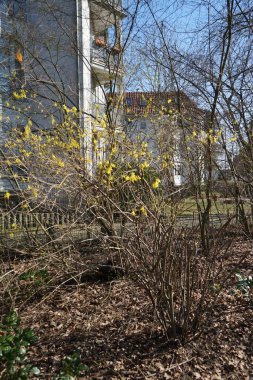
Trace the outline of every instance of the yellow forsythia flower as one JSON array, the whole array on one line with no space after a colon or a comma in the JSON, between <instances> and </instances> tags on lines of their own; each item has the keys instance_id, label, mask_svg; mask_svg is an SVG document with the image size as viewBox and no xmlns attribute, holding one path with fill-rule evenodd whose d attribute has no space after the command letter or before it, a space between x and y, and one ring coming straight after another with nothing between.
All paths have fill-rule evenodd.
<instances>
[{"instance_id":1,"label":"yellow forsythia flower","mask_svg":"<svg viewBox=\"0 0 253 380\"><path fill-rule=\"evenodd\" d=\"M21 99L25 99L27 98L26 91L23 89L22 88L19 92L15 91L12 93L12 95L15 99L19 100Z\"/></svg>"},{"instance_id":2,"label":"yellow forsythia flower","mask_svg":"<svg viewBox=\"0 0 253 380\"><path fill-rule=\"evenodd\" d=\"M21 207L23 209L27 209L28 207L28 203L26 202L22 204Z\"/></svg>"},{"instance_id":3,"label":"yellow forsythia flower","mask_svg":"<svg viewBox=\"0 0 253 380\"><path fill-rule=\"evenodd\" d=\"M106 129L107 125L106 121L103 119L100 121L100 124L101 128Z\"/></svg>"},{"instance_id":4,"label":"yellow forsythia flower","mask_svg":"<svg viewBox=\"0 0 253 380\"><path fill-rule=\"evenodd\" d=\"M135 182L139 181L141 178L141 177L137 175L133 172L131 172L131 174L127 176L125 176L125 179L126 181Z\"/></svg>"},{"instance_id":5,"label":"yellow forsythia flower","mask_svg":"<svg viewBox=\"0 0 253 380\"><path fill-rule=\"evenodd\" d=\"M141 213L145 216L147 216L147 211L145 207L143 206L141 207L140 208Z\"/></svg>"},{"instance_id":6,"label":"yellow forsythia flower","mask_svg":"<svg viewBox=\"0 0 253 380\"><path fill-rule=\"evenodd\" d=\"M76 140L72 138L71 138L69 142L68 147L70 149L79 149L80 145L79 147L79 142Z\"/></svg>"},{"instance_id":7,"label":"yellow forsythia flower","mask_svg":"<svg viewBox=\"0 0 253 380\"><path fill-rule=\"evenodd\" d=\"M149 167L149 163L146 161L144 161L144 162L140 164L140 169L143 170L147 169Z\"/></svg>"},{"instance_id":8,"label":"yellow forsythia flower","mask_svg":"<svg viewBox=\"0 0 253 380\"><path fill-rule=\"evenodd\" d=\"M28 139L31 133L31 128L29 124L28 123L25 127L24 132L23 134L25 139Z\"/></svg>"},{"instance_id":9,"label":"yellow forsythia flower","mask_svg":"<svg viewBox=\"0 0 253 380\"><path fill-rule=\"evenodd\" d=\"M38 197L38 189L34 188L32 188L31 191L32 196L36 198Z\"/></svg>"},{"instance_id":10,"label":"yellow forsythia flower","mask_svg":"<svg viewBox=\"0 0 253 380\"><path fill-rule=\"evenodd\" d=\"M115 166L115 165L111 163L111 165L110 163L106 169L106 173L107 175L111 175L112 171Z\"/></svg>"},{"instance_id":11,"label":"yellow forsythia flower","mask_svg":"<svg viewBox=\"0 0 253 380\"><path fill-rule=\"evenodd\" d=\"M63 109L67 114L71 112L71 109L70 108L65 105L67 104L63 104L62 109L63 107Z\"/></svg>"},{"instance_id":12,"label":"yellow forsythia flower","mask_svg":"<svg viewBox=\"0 0 253 380\"><path fill-rule=\"evenodd\" d=\"M11 195L8 191L6 193L5 191L4 198L4 199L9 200Z\"/></svg>"},{"instance_id":13,"label":"yellow forsythia flower","mask_svg":"<svg viewBox=\"0 0 253 380\"><path fill-rule=\"evenodd\" d=\"M161 181L158 177L152 184L152 188L156 189L157 188L158 188Z\"/></svg>"}]
</instances>

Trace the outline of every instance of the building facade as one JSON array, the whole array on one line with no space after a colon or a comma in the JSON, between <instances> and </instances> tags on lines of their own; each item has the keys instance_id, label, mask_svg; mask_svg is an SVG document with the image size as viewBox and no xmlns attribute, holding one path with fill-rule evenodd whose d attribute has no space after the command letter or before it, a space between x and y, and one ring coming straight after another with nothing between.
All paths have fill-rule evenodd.
<instances>
[{"instance_id":1,"label":"building facade","mask_svg":"<svg viewBox=\"0 0 253 380\"><path fill-rule=\"evenodd\" d=\"M195 102L182 92L128 92L124 94L124 113L126 130L128 135L135 140L140 139L148 144L148 148L152 154L154 168L163 161L168 167L169 182L175 186L181 186L192 181L191 174L193 166L195 173L200 172L200 176L203 177L203 153L194 139L195 133L201 133L204 129L204 112L196 106Z\"/></svg>"},{"instance_id":2,"label":"building facade","mask_svg":"<svg viewBox=\"0 0 253 380\"><path fill-rule=\"evenodd\" d=\"M28 119L32 121L33 128L52 128L50 120L53 116L59 123L64 115L58 110L66 106L70 108L75 107L79 113L79 124L89 137L100 128L99 116L107 111L106 93L121 92L122 74L122 58L121 21L125 14L123 10L121 0L47 0L2 0L0 6L0 138L2 143L8 136L8 132L15 126L22 129L26 124ZM92 162L92 137L82 139L82 148L90 157ZM0 183L0 191L11 188L12 184L5 175L1 172Z\"/></svg>"}]
</instances>

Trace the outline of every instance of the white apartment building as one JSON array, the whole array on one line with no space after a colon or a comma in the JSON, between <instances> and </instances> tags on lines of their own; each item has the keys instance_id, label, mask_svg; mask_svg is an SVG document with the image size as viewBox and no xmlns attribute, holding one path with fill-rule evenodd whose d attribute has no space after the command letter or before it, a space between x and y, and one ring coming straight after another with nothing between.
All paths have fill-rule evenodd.
<instances>
[{"instance_id":1,"label":"white apartment building","mask_svg":"<svg viewBox=\"0 0 253 380\"><path fill-rule=\"evenodd\" d=\"M122 60L121 21L125 14L120 0L1 0L0 7L0 138L3 142L12 126L24 126L27 122L27 118L31 119L35 128L49 128L52 115L60 121L62 117L56 104L65 105L69 107L76 107L80 112L80 125L91 135L96 123L97 112L98 108L103 111L106 106L106 93L121 92L122 72ZM0 177L0 192L12 187L10 180L1 172ZM92 156L91 139L83 140L83 147ZM21 94L21 98L12 100L13 91ZM22 89L26 90L26 96L22 99ZM17 104L13 108L13 101Z\"/></svg>"},{"instance_id":2,"label":"white apartment building","mask_svg":"<svg viewBox=\"0 0 253 380\"><path fill-rule=\"evenodd\" d=\"M156 160L164 155L169 159L171 168L170 179L171 183L177 186L181 186L185 180L183 170L182 153L180 147L181 130L178 126L176 115L170 113L170 103L173 99L173 107L175 107L175 94L171 93L145 92L127 92L124 97L125 103L125 116L128 134L135 139L139 138L148 144L148 150L152 153L154 168L156 165Z\"/></svg>"},{"instance_id":3,"label":"white apartment building","mask_svg":"<svg viewBox=\"0 0 253 380\"><path fill-rule=\"evenodd\" d=\"M148 149L152 153L154 169L157 162L163 157L168 163L170 170L169 181L175 186L181 186L191 181L190 176L189 163L195 166L196 171L200 170L203 172L202 164L203 156L194 142L187 142L187 136L191 135L194 129L200 130L204 128L203 123L205 112L197 107L194 101L188 97L185 93L167 92L136 92L126 92L124 95L124 109L125 123L128 135L135 140L137 137L148 144ZM187 147L191 147L191 151L190 156L187 152ZM180 102L180 113L178 108Z\"/></svg>"}]
</instances>

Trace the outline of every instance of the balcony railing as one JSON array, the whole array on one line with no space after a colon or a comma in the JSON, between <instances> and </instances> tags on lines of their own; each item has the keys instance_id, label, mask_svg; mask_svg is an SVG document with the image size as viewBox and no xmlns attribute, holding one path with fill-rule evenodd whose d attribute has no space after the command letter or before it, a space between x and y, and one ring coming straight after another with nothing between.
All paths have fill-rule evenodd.
<instances>
[{"instance_id":1,"label":"balcony railing","mask_svg":"<svg viewBox=\"0 0 253 380\"><path fill-rule=\"evenodd\" d=\"M126 15L126 11L123 9L122 4L122 0L92 0L93 5L94 4L102 7L116 13L121 17L125 17Z\"/></svg>"},{"instance_id":2,"label":"balcony railing","mask_svg":"<svg viewBox=\"0 0 253 380\"><path fill-rule=\"evenodd\" d=\"M98 66L106 71L115 72L119 71L121 67L121 62L120 58L119 53L114 53L111 49L111 51L105 47L105 48L94 46L91 49L91 63L94 65Z\"/></svg>"},{"instance_id":3,"label":"balcony railing","mask_svg":"<svg viewBox=\"0 0 253 380\"><path fill-rule=\"evenodd\" d=\"M118 11L122 11L122 0L94 0L94 3L96 3L104 7L107 7L112 8Z\"/></svg>"}]
</instances>

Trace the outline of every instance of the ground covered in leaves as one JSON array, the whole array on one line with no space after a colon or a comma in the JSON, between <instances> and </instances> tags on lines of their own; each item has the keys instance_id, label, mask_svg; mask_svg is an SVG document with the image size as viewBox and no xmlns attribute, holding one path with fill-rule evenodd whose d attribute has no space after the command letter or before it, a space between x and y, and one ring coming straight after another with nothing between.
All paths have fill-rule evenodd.
<instances>
[{"instance_id":1,"label":"ground covered in leaves","mask_svg":"<svg viewBox=\"0 0 253 380\"><path fill-rule=\"evenodd\" d=\"M233 281L220 295L212 317L205 325L201 334L192 338L184 345L167 343L156 321L150 304L144 292L126 277L110 280L94 276L83 276L81 281L59 281L59 285L42 292L34 292L25 303L16 298L15 302L18 306L23 326L28 326L34 329L39 339L35 346L31 347L30 355L33 361L40 369L42 379L54 379L54 375L59 369L62 358L80 349L83 364L89 366L89 374L81 379L93 380L106 379L114 380L133 379L208 379L212 380L227 379L253 379L253 307L249 299L237 289ZM242 241L238 240L234 247L238 256L248 253L247 258L239 269L246 275L253 273L252 241ZM19 261L13 261L9 271L23 271L29 264L29 258ZM29 280L21 278L21 287L28 287Z\"/></svg>"}]
</instances>

